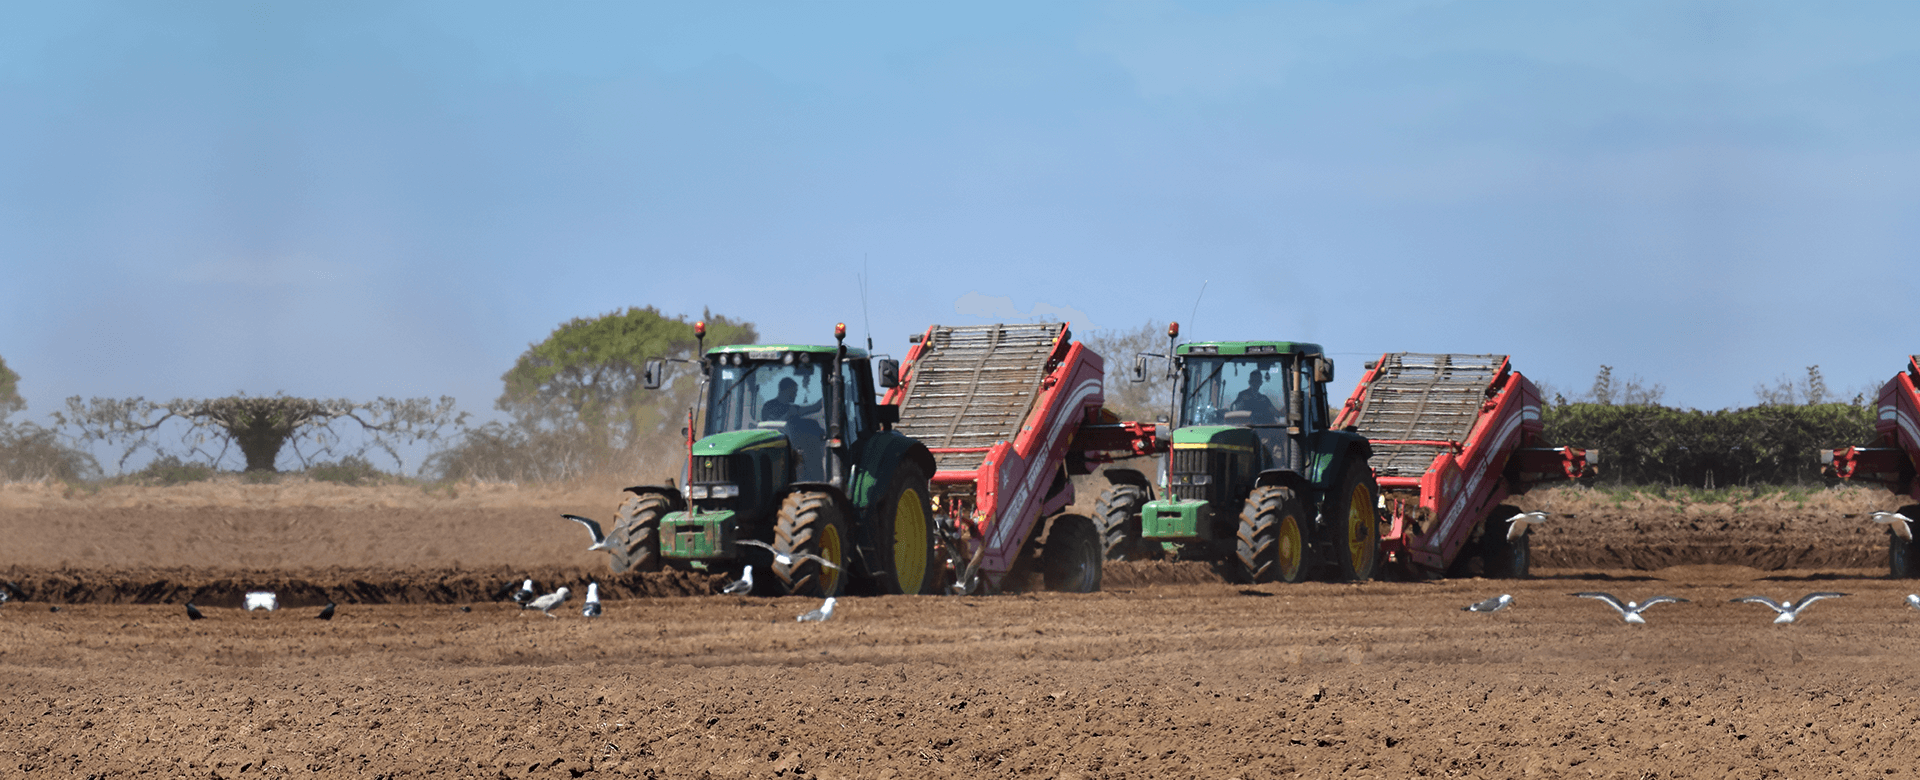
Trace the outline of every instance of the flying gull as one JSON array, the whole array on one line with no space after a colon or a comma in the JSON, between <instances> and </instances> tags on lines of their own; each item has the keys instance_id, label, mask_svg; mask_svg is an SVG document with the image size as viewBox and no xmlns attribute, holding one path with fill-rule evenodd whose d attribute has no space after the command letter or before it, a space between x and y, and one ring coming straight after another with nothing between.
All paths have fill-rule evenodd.
<instances>
[{"instance_id":1,"label":"flying gull","mask_svg":"<svg viewBox=\"0 0 1920 780\"><path fill-rule=\"evenodd\" d=\"M1510 594L1501 594L1501 595L1481 601L1463 608L1462 611L1479 612L1495 612L1506 608L1512 604L1514 600Z\"/></svg>"},{"instance_id":2,"label":"flying gull","mask_svg":"<svg viewBox=\"0 0 1920 780\"><path fill-rule=\"evenodd\" d=\"M1800 600L1783 605L1763 596L1750 596L1729 600L1733 603L1756 603L1765 605L1779 613L1773 622L1777 624L1794 622L1799 612L1815 601L1826 598L1834 598L1850 595L1837 592L1814 592L1803 596Z\"/></svg>"},{"instance_id":3,"label":"flying gull","mask_svg":"<svg viewBox=\"0 0 1920 780\"><path fill-rule=\"evenodd\" d=\"M508 598L514 602L523 606L523 607L535 598L538 594L531 578L526 578L518 589L512 592Z\"/></svg>"},{"instance_id":4,"label":"flying gull","mask_svg":"<svg viewBox=\"0 0 1920 780\"><path fill-rule=\"evenodd\" d=\"M1519 513L1509 518L1509 527L1506 535L1508 540L1514 540L1526 533L1530 525L1542 523L1553 515L1542 511L1528 511Z\"/></svg>"},{"instance_id":5,"label":"flying gull","mask_svg":"<svg viewBox=\"0 0 1920 780\"><path fill-rule=\"evenodd\" d=\"M550 611L566 601L569 594L569 589L565 587L560 587L555 592L542 596L522 605L521 610L532 609L539 610L549 618L555 617Z\"/></svg>"},{"instance_id":6,"label":"flying gull","mask_svg":"<svg viewBox=\"0 0 1920 780\"><path fill-rule=\"evenodd\" d=\"M1904 540L1912 541L1913 537L1911 525L1915 520L1897 512L1875 511L1870 514L1874 522L1889 525L1893 534Z\"/></svg>"},{"instance_id":7,"label":"flying gull","mask_svg":"<svg viewBox=\"0 0 1920 780\"><path fill-rule=\"evenodd\" d=\"M824 622L830 619L834 612L836 601L835 597L827 597L821 607L796 617L797 622Z\"/></svg>"},{"instance_id":8,"label":"flying gull","mask_svg":"<svg viewBox=\"0 0 1920 780\"><path fill-rule=\"evenodd\" d=\"M193 603L187 602L185 607L188 618L195 621L203 619L205 617Z\"/></svg>"},{"instance_id":9,"label":"flying gull","mask_svg":"<svg viewBox=\"0 0 1920 780\"><path fill-rule=\"evenodd\" d=\"M562 513L563 517L583 525L591 535L592 544L586 551L609 550L609 544L600 524L596 521L588 518L576 515Z\"/></svg>"},{"instance_id":10,"label":"flying gull","mask_svg":"<svg viewBox=\"0 0 1920 780\"><path fill-rule=\"evenodd\" d=\"M1653 605L1663 603L1690 603L1688 599L1669 596L1656 596L1643 603L1637 603L1630 601L1623 603L1612 594L1601 592L1582 592L1569 595L1600 600L1619 612L1628 624L1643 624L1647 622L1641 614L1645 609Z\"/></svg>"},{"instance_id":11,"label":"flying gull","mask_svg":"<svg viewBox=\"0 0 1920 780\"><path fill-rule=\"evenodd\" d=\"M725 586L720 592L727 595L737 595L749 593L754 588L754 580L753 569L751 565L746 565L740 579Z\"/></svg>"},{"instance_id":12,"label":"flying gull","mask_svg":"<svg viewBox=\"0 0 1920 780\"><path fill-rule=\"evenodd\" d=\"M331 620L334 616L336 607L335 603L329 601L315 618L322 620Z\"/></svg>"},{"instance_id":13,"label":"flying gull","mask_svg":"<svg viewBox=\"0 0 1920 780\"><path fill-rule=\"evenodd\" d=\"M599 596L596 582L590 582L582 613L585 617L592 618L599 617L602 613L602 607Z\"/></svg>"},{"instance_id":14,"label":"flying gull","mask_svg":"<svg viewBox=\"0 0 1920 780\"><path fill-rule=\"evenodd\" d=\"M770 544L755 540L739 540L737 544L761 547L772 552L775 561L783 565L793 566L798 560L812 560L817 562L825 568L836 569L841 567L817 555L809 553L788 554L777 550Z\"/></svg>"}]
</instances>

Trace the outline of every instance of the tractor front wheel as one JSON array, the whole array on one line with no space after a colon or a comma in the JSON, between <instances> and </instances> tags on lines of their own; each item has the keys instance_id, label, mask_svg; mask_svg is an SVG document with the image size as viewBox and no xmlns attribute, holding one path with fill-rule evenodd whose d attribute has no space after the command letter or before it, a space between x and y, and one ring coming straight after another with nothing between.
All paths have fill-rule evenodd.
<instances>
[{"instance_id":1,"label":"tractor front wheel","mask_svg":"<svg viewBox=\"0 0 1920 780\"><path fill-rule=\"evenodd\" d=\"M1363 581L1373 578L1379 568L1380 550L1379 524L1377 512L1378 489L1365 460L1348 461L1340 486L1327 500L1322 516L1328 528L1334 566L1334 576L1337 581Z\"/></svg>"},{"instance_id":2,"label":"tractor front wheel","mask_svg":"<svg viewBox=\"0 0 1920 780\"><path fill-rule=\"evenodd\" d=\"M629 495L618 510L614 526L608 540L611 557L610 568L613 573L636 572L658 572L662 566L662 558L660 554L659 523L661 517L673 508L666 496L650 493Z\"/></svg>"},{"instance_id":3,"label":"tractor front wheel","mask_svg":"<svg viewBox=\"0 0 1920 780\"><path fill-rule=\"evenodd\" d=\"M830 494L822 492L797 492L787 496L780 507L773 542L774 560L771 566L783 592L788 595L827 597L839 596L844 592L851 539L842 513Z\"/></svg>"},{"instance_id":4,"label":"tractor front wheel","mask_svg":"<svg viewBox=\"0 0 1920 780\"><path fill-rule=\"evenodd\" d=\"M928 502L928 479L918 466L911 463L900 463L894 470L886 501L878 508L880 525L879 539L884 546L878 558L891 568L876 578L883 592L894 594L928 594L934 592L944 564L936 555L935 544L937 536Z\"/></svg>"},{"instance_id":5,"label":"tractor front wheel","mask_svg":"<svg viewBox=\"0 0 1920 780\"><path fill-rule=\"evenodd\" d=\"M1142 510L1148 498L1148 490L1137 485L1116 484L1103 491L1096 505L1095 518L1102 541L1105 560L1138 560L1154 557L1159 550L1159 544L1150 544L1142 539Z\"/></svg>"},{"instance_id":6,"label":"tractor front wheel","mask_svg":"<svg viewBox=\"0 0 1920 780\"><path fill-rule=\"evenodd\" d=\"M1092 520L1082 516L1068 514L1057 517L1053 522L1041 552L1045 587L1050 590L1073 593L1090 593L1100 590L1102 567L1102 545L1101 538Z\"/></svg>"},{"instance_id":7,"label":"tractor front wheel","mask_svg":"<svg viewBox=\"0 0 1920 780\"><path fill-rule=\"evenodd\" d=\"M1293 491L1284 487L1268 486L1254 489L1243 506L1235 542L1235 561L1240 578L1252 583L1280 582L1297 583L1303 580L1308 570L1303 506Z\"/></svg>"}]
</instances>

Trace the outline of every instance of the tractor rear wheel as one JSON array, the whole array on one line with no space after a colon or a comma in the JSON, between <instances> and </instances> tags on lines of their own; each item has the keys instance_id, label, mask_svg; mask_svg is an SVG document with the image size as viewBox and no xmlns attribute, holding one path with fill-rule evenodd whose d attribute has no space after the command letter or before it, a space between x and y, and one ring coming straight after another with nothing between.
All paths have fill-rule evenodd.
<instances>
[{"instance_id":1,"label":"tractor rear wheel","mask_svg":"<svg viewBox=\"0 0 1920 780\"><path fill-rule=\"evenodd\" d=\"M844 592L851 539L842 513L829 493L801 491L787 495L780 508L772 544L775 554L771 567L784 594L817 597L839 596ZM832 565L826 567L809 555L817 556ZM784 556L790 563L780 563Z\"/></svg>"},{"instance_id":2,"label":"tractor rear wheel","mask_svg":"<svg viewBox=\"0 0 1920 780\"><path fill-rule=\"evenodd\" d=\"M1102 569L1102 541L1093 521L1083 516L1069 514L1059 516L1053 521L1041 553L1044 583L1048 590L1073 593L1090 593L1100 590Z\"/></svg>"},{"instance_id":3,"label":"tractor rear wheel","mask_svg":"<svg viewBox=\"0 0 1920 780\"><path fill-rule=\"evenodd\" d=\"M1148 490L1137 485L1116 484L1103 491L1096 505L1094 518L1101 536L1106 560L1140 560L1155 556L1160 546L1142 540L1142 510L1148 498Z\"/></svg>"},{"instance_id":4,"label":"tractor rear wheel","mask_svg":"<svg viewBox=\"0 0 1920 780\"><path fill-rule=\"evenodd\" d=\"M1281 582L1294 584L1303 580L1308 570L1304 508L1292 490L1284 487L1268 486L1254 489L1243 506L1236 538L1234 562L1239 578L1252 583Z\"/></svg>"},{"instance_id":5,"label":"tractor rear wheel","mask_svg":"<svg viewBox=\"0 0 1920 780\"><path fill-rule=\"evenodd\" d=\"M1377 508L1379 491L1369 468L1364 460L1356 459L1348 462L1339 487L1327 500L1322 516L1327 527L1334 567L1334 576L1337 581L1363 581L1373 578L1379 568L1380 548Z\"/></svg>"},{"instance_id":6,"label":"tractor rear wheel","mask_svg":"<svg viewBox=\"0 0 1920 780\"><path fill-rule=\"evenodd\" d=\"M1916 549L1917 542L1901 538L1889 529L1889 560L1890 576L1899 579L1920 578L1920 549ZM1920 505L1910 505L1900 508L1899 513L1908 517L1920 517Z\"/></svg>"},{"instance_id":7,"label":"tractor rear wheel","mask_svg":"<svg viewBox=\"0 0 1920 780\"><path fill-rule=\"evenodd\" d=\"M894 470L886 500L877 508L880 525L878 537L883 546L878 558L891 568L875 578L883 592L894 594L929 594L934 592L945 562L936 556L935 544L937 536L928 502L928 479L918 465L902 462Z\"/></svg>"},{"instance_id":8,"label":"tractor rear wheel","mask_svg":"<svg viewBox=\"0 0 1920 780\"><path fill-rule=\"evenodd\" d=\"M662 516L672 509L672 503L664 496L650 493L629 495L618 510L614 526L608 540L611 557L610 568L613 573L636 572L656 572L661 569L662 559L659 549L659 522Z\"/></svg>"},{"instance_id":9,"label":"tractor rear wheel","mask_svg":"<svg viewBox=\"0 0 1920 780\"><path fill-rule=\"evenodd\" d=\"M1520 509L1507 505L1499 505L1488 517L1484 526L1480 549L1484 576L1493 579L1517 579L1530 577L1530 530L1525 530L1519 537L1509 540L1507 537L1512 527L1511 518L1520 513Z\"/></svg>"}]
</instances>

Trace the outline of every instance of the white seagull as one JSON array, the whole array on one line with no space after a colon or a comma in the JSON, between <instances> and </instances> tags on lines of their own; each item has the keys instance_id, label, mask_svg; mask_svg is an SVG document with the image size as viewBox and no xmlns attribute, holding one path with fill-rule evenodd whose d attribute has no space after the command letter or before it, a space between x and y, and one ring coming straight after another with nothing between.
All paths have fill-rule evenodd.
<instances>
[{"instance_id":1,"label":"white seagull","mask_svg":"<svg viewBox=\"0 0 1920 780\"><path fill-rule=\"evenodd\" d=\"M775 561L783 565L793 566L798 560L812 560L829 569L839 569L839 566L817 555L809 553L789 554L775 549L771 544L755 540L740 540L736 544L760 547L772 552Z\"/></svg>"},{"instance_id":2,"label":"white seagull","mask_svg":"<svg viewBox=\"0 0 1920 780\"><path fill-rule=\"evenodd\" d=\"M797 622L823 622L829 620L834 612L836 601L835 597L828 597L820 608L796 617Z\"/></svg>"},{"instance_id":3,"label":"white seagull","mask_svg":"<svg viewBox=\"0 0 1920 780\"><path fill-rule=\"evenodd\" d=\"M1495 612L1506 608L1512 604L1514 600L1510 594L1501 594L1501 595L1478 602L1463 608L1462 611L1479 612Z\"/></svg>"},{"instance_id":4,"label":"white seagull","mask_svg":"<svg viewBox=\"0 0 1920 780\"><path fill-rule=\"evenodd\" d=\"M1889 525L1892 533L1904 540L1912 541L1913 537L1911 525L1915 520L1897 512L1875 511L1870 514L1874 522Z\"/></svg>"},{"instance_id":5,"label":"white seagull","mask_svg":"<svg viewBox=\"0 0 1920 780\"><path fill-rule=\"evenodd\" d=\"M1729 600L1733 603L1756 603L1765 605L1779 613L1773 622L1777 624L1794 622L1799 612L1815 601L1826 598L1834 598L1850 595L1837 592L1814 592L1803 596L1800 600L1783 605L1764 596L1750 596Z\"/></svg>"},{"instance_id":6,"label":"white seagull","mask_svg":"<svg viewBox=\"0 0 1920 780\"><path fill-rule=\"evenodd\" d=\"M254 591L245 593L244 607L247 611L262 610L272 611L277 610L277 597L275 593L270 591Z\"/></svg>"},{"instance_id":7,"label":"white seagull","mask_svg":"<svg viewBox=\"0 0 1920 780\"><path fill-rule=\"evenodd\" d=\"M519 588L510 594L510 600L518 604L524 606L535 598L538 594L531 578L526 578Z\"/></svg>"},{"instance_id":8,"label":"white seagull","mask_svg":"<svg viewBox=\"0 0 1920 780\"><path fill-rule=\"evenodd\" d=\"M601 526L597 521L577 515L562 513L563 517L585 526L592 538L592 544L586 551L609 550L609 544Z\"/></svg>"},{"instance_id":9,"label":"white seagull","mask_svg":"<svg viewBox=\"0 0 1920 780\"><path fill-rule=\"evenodd\" d=\"M597 588L597 582L590 582L582 612L583 616L590 618L599 617L602 613L602 607Z\"/></svg>"},{"instance_id":10,"label":"white seagull","mask_svg":"<svg viewBox=\"0 0 1920 780\"><path fill-rule=\"evenodd\" d=\"M1508 540L1514 540L1526 533L1530 525L1542 523L1553 515L1542 511L1526 511L1515 515L1509 519L1509 527L1506 535Z\"/></svg>"},{"instance_id":11,"label":"white seagull","mask_svg":"<svg viewBox=\"0 0 1920 780\"><path fill-rule=\"evenodd\" d=\"M744 569L740 579L723 587L720 593L728 595L737 595L749 593L754 588L754 580L753 569L751 565L747 565Z\"/></svg>"},{"instance_id":12,"label":"white seagull","mask_svg":"<svg viewBox=\"0 0 1920 780\"><path fill-rule=\"evenodd\" d=\"M556 617L550 611L565 602L569 594L569 589L565 587L560 587L554 593L541 596L521 606L522 610L529 609L537 609L550 618Z\"/></svg>"},{"instance_id":13,"label":"white seagull","mask_svg":"<svg viewBox=\"0 0 1920 780\"><path fill-rule=\"evenodd\" d=\"M1637 603L1630 601L1623 603L1612 594L1601 592L1582 592L1569 595L1600 600L1617 610L1628 624L1643 624L1647 622L1641 613L1650 606L1662 603L1690 603L1688 599L1669 596L1656 596L1643 603Z\"/></svg>"},{"instance_id":14,"label":"white seagull","mask_svg":"<svg viewBox=\"0 0 1920 780\"><path fill-rule=\"evenodd\" d=\"M1910 594L1906 596L1905 600L1908 605L1920 611L1920 594Z\"/></svg>"}]
</instances>

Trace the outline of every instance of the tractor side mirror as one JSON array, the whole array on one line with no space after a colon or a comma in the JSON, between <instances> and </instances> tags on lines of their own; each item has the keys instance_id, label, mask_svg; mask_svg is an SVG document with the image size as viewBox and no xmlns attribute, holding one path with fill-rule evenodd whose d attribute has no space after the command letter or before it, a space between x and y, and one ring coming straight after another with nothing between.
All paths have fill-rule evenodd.
<instances>
[{"instance_id":1,"label":"tractor side mirror","mask_svg":"<svg viewBox=\"0 0 1920 780\"><path fill-rule=\"evenodd\" d=\"M667 370L666 361L659 359L650 359L645 364L643 374L643 387L650 390L660 388L664 383L667 376Z\"/></svg>"},{"instance_id":2,"label":"tractor side mirror","mask_svg":"<svg viewBox=\"0 0 1920 780\"><path fill-rule=\"evenodd\" d=\"M1147 356L1139 353L1136 357L1131 369L1130 376L1131 381L1137 383L1146 381L1147 362Z\"/></svg>"},{"instance_id":3,"label":"tractor side mirror","mask_svg":"<svg viewBox=\"0 0 1920 780\"><path fill-rule=\"evenodd\" d=\"M1314 368L1314 381L1321 384L1330 383L1334 380L1334 362L1329 358L1322 356L1315 359Z\"/></svg>"},{"instance_id":4,"label":"tractor side mirror","mask_svg":"<svg viewBox=\"0 0 1920 780\"><path fill-rule=\"evenodd\" d=\"M884 426L890 426L898 423L900 418L900 407L896 404L880 404L875 406L875 421Z\"/></svg>"},{"instance_id":5,"label":"tractor side mirror","mask_svg":"<svg viewBox=\"0 0 1920 780\"><path fill-rule=\"evenodd\" d=\"M899 361L890 358L878 361L879 385L883 388L890 389L900 385L899 371Z\"/></svg>"}]
</instances>

